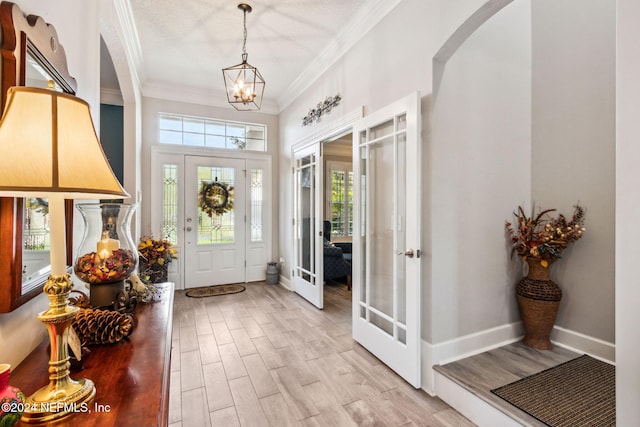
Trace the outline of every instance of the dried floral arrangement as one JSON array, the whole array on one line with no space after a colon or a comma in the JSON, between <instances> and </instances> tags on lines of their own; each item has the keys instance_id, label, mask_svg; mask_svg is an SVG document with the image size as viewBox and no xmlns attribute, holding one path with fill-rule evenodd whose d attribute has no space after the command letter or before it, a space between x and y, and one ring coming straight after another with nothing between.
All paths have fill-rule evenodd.
<instances>
[{"instance_id":1,"label":"dried floral arrangement","mask_svg":"<svg viewBox=\"0 0 640 427\"><path fill-rule=\"evenodd\" d=\"M165 239L155 239L148 236L140 237L140 241L138 245L138 251L140 256L144 258L142 262L147 265L152 265L156 264L161 265L168 264L173 259L177 259L177 250L172 243Z\"/></svg>"},{"instance_id":2,"label":"dried floral arrangement","mask_svg":"<svg viewBox=\"0 0 640 427\"><path fill-rule=\"evenodd\" d=\"M510 221L504 224L515 252L525 260L529 258L539 259L542 266L547 267L549 263L561 257L561 253L572 243L581 238L586 230L584 227L585 211L580 205L576 203L572 218L568 222L564 215L560 214L556 217L548 215L557 209L542 210L536 215L532 212L531 216L527 216L521 206L514 212L517 222L514 226Z\"/></svg>"},{"instance_id":3,"label":"dried floral arrangement","mask_svg":"<svg viewBox=\"0 0 640 427\"><path fill-rule=\"evenodd\" d=\"M92 284L99 284L116 282L123 280L128 277L135 268L136 264L136 259L133 251L125 249L118 249L111 252L111 254L108 258L102 259L96 252L92 252L79 257L76 262L74 269L75 274L84 282Z\"/></svg>"}]
</instances>

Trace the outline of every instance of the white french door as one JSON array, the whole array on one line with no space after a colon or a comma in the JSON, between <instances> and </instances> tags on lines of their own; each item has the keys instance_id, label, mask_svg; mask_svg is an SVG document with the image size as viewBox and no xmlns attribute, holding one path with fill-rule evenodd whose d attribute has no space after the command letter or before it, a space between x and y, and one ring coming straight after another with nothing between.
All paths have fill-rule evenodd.
<instances>
[{"instance_id":1,"label":"white french door","mask_svg":"<svg viewBox=\"0 0 640 427\"><path fill-rule=\"evenodd\" d=\"M415 93L355 122L353 133L354 205L353 270L353 338L375 355L416 388L421 386L420 317L420 199L420 94Z\"/></svg>"},{"instance_id":2,"label":"white french door","mask_svg":"<svg viewBox=\"0 0 640 427\"><path fill-rule=\"evenodd\" d=\"M294 291L319 308L323 308L323 301L322 234L321 220L322 206L322 170L321 143L316 143L307 147L293 150L294 167L293 172L293 178L294 210L293 214L294 226L293 236L294 244L294 267L292 279Z\"/></svg>"}]
</instances>

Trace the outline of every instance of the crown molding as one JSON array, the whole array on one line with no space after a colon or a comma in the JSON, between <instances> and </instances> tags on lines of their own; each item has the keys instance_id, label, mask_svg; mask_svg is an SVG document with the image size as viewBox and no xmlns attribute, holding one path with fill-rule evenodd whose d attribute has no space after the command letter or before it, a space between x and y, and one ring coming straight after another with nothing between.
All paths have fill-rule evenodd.
<instances>
[{"instance_id":1,"label":"crown molding","mask_svg":"<svg viewBox=\"0 0 640 427\"><path fill-rule=\"evenodd\" d=\"M113 0L118 22L120 23L124 38L123 43L132 64L131 70L136 84L139 88L145 79L144 71L142 66L143 62L143 57L137 29L129 1L127 0Z\"/></svg>"},{"instance_id":2,"label":"crown molding","mask_svg":"<svg viewBox=\"0 0 640 427\"><path fill-rule=\"evenodd\" d=\"M100 103L103 104L122 106L124 105L124 101L121 93L119 90L113 89L101 88L100 93Z\"/></svg>"},{"instance_id":3,"label":"crown molding","mask_svg":"<svg viewBox=\"0 0 640 427\"><path fill-rule=\"evenodd\" d=\"M226 92L215 90L199 88L186 85L180 85L178 86L157 81L147 81L142 88L142 95L146 97L156 98L179 102L223 108L227 108L235 110L226 100ZM277 115L279 112L278 106L274 103L267 99L263 99L263 103L259 112L269 114Z\"/></svg>"},{"instance_id":4,"label":"crown molding","mask_svg":"<svg viewBox=\"0 0 640 427\"><path fill-rule=\"evenodd\" d=\"M312 62L282 94L278 99L279 112L283 110L298 97L300 93L309 88L332 65L336 62L364 36L399 4L403 0L373 0L365 7L361 8L343 28L316 57Z\"/></svg>"}]
</instances>

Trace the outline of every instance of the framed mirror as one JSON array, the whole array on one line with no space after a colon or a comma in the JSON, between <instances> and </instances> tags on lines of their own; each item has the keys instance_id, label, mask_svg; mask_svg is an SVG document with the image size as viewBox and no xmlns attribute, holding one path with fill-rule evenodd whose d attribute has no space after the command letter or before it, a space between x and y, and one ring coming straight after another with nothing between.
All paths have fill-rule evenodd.
<instances>
[{"instance_id":1,"label":"framed mirror","mask_svg":"<svg viewBox=\"0 0 640 427\"><path fill-rule=\"evenodd\" d=\"M0 313L12 311L42 292L42 287L49 273L48 203L46 199L38 198L0 198ZM2 1L0 5L0 29L2 36L0 47L2 53L0 68L1 85L0 92L0 111L4 110L5 99L8 88L12 86L24 86L47 87L75 95L77 81L68 74L65 52L59 42L55 28L47 23L40 17L33 15L26 16L15 3ZM73 201L66 201L66 216L67 264L71 267L72 259Z\"/></svg>"}]
</instances>

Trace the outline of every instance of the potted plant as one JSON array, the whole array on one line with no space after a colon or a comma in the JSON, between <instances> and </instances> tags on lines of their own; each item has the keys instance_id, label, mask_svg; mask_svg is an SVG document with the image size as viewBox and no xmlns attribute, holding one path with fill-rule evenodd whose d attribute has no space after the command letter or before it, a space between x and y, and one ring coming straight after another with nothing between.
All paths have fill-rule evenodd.
<instances>
[{"instance_id":1,"label":"potted plant","mask_svg":"<svg viewBox=\"0 0 640 427\"><path fill-rule=\"evenodd\" d=\"M167 282L168 270L168 265L172 260L177 258L177 251L172 243L165 239L156 239L146 236L139 239L138 250L140 258L140 273L141 279L153 283Z\"/></svg>"},{"instance_id":2,"label":"potted plant","mask_svg":"<svg viewBox=\"0 0 640 427\"><path fill-rule=\"evenodd\" d=\"M585 210L577 203L572 218L568 221L562 213L553 218L550 214L556 209L542 210L536 215L527 216L521 206L514 213L516 223L505 222L505 227L514 251L529 265L527 275L516 285L516 294L525 330L524 344L537 349L551 349L550 336L562 296L562 290L550 279L549 269L553 262L560 258L563 251L572 243L580 239L586 230L584 226Z\"/></svg>"}]
</instances>

